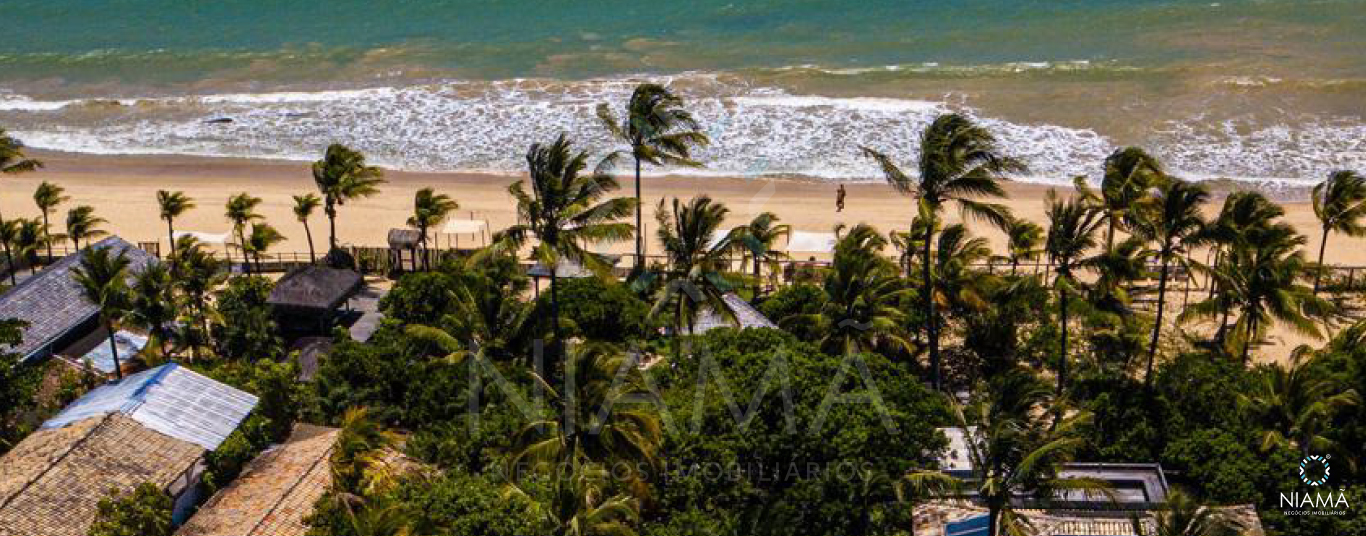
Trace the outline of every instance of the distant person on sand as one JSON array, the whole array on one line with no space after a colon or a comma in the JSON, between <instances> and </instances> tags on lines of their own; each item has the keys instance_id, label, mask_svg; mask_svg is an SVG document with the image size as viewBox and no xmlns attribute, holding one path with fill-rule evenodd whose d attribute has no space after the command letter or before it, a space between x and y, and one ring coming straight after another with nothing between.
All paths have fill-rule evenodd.
<instances>
[{"instance_id":1,"label":"distant person on sand","mask_svg":"<svg viewBox=\"0 0 1366 536\"><path fill-rule=\"evenodd\" d=\"M842 212L845 204L846 192L845 186L842 183L838 186L836 200L836 204L837 212Z\"/></svg>"}]
</instances>

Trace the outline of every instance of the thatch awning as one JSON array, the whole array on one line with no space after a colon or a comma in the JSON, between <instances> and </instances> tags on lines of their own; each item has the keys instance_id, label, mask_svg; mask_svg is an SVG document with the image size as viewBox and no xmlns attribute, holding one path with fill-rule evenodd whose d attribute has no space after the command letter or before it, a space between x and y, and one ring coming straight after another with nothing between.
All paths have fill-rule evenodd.
<instances>
[{"instance_id":1,"label":"thatch awning","mask_svg":"<svg viewBox=\"0 0 1366 536\"><path fill-rule=\"evenodd\" d=\"M420 234L417 230L402 228L389 229L387 240L390 248L399 249L412 249L416 248L420 240Z\"/></svg>"},{"instance_id":2,"label":"thatch awning","mask_svg":"<svg viewBox=\"0 0 1366 536\"><path fill-rule=\"evenodd\" d=\"M319 311L331 311L341 306L353 294L361 288L364 280L359 273L350 270L318 266L307 266L290 272L277 282L270 295L268 303L275 307L290 310Z\"/></svg>"}]
</instances>

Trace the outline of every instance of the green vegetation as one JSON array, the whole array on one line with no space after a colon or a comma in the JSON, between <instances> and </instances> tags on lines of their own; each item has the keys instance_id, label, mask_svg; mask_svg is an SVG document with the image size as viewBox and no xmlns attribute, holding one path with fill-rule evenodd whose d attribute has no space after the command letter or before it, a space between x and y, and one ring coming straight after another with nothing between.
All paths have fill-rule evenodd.
<instances>
[{"instance_id":1,"label":"green vegetation","mask_svg":"<svg viewBox=\"0 0 1366 536\"><path fill-rule=\"evenodd\" d=\"M132 493L124 495L115 490L111 491L108 497L98 502L96 518L90 529L90 536L171 536L172 500L167 494L151 483L144 483L137 486Z\"/></svg>"}]
</instances>

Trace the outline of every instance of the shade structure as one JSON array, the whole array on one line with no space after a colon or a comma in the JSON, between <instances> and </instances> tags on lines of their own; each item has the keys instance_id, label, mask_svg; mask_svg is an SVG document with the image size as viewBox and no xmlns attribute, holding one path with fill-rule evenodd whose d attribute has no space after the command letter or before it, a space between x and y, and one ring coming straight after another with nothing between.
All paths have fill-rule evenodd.
<instances>
[{"instance_id":1,"label":"shade structure","mask_svg":"<svg viewBox=\"0 0 1366 536\"><path fill-rule=\"evenodd\" d=\"M792 231L789 238L786 251L791 252L814 253L833 253L838 237L832 232Z\"/></svg>"},{"instance_id":2,"label":"shade structure","mask_svg":"<svg viewBox=\"0 0 1366 536\"><path fill-rule=\"evenodd\" d=\"M201 243L208 244L218 244L220 245L228 243L230 237L230 233L212 233L196 231L173 231L172 236L177 240L186 236L192 237Z\"/></svg>"},{"instance_id":3,"label":"shade structure","mask_svg":"<svg viewBox=\"0 0 1366 536\"><path fill-rule=\"evenodd\" d=\"M442 229L442 233L447 234L477 234L482 233L487 226L487 222L482 220L462 219L447 220Z\"/></svg>"}]
</instances>

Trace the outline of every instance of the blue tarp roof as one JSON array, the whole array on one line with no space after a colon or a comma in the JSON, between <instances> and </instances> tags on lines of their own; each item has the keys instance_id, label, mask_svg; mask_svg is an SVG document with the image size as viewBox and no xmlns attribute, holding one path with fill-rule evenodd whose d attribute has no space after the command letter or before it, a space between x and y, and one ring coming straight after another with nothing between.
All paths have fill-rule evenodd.
<instances>
[{"instance_id":1,"label":"blue tarp roof","mask_svg":"<svg viewBox=\"0 0 1366 536\"><path fill-rule=\"evenodd\" d=\"M99 387L69 405L60 413L42 425L43 429L58 428L89 418L116 412L124 414L150 429L210 450L216 449L253 409L258 401L257 397L211 379L173 363L128 376L121 381Z\"/></svg>"}]
</instances>

